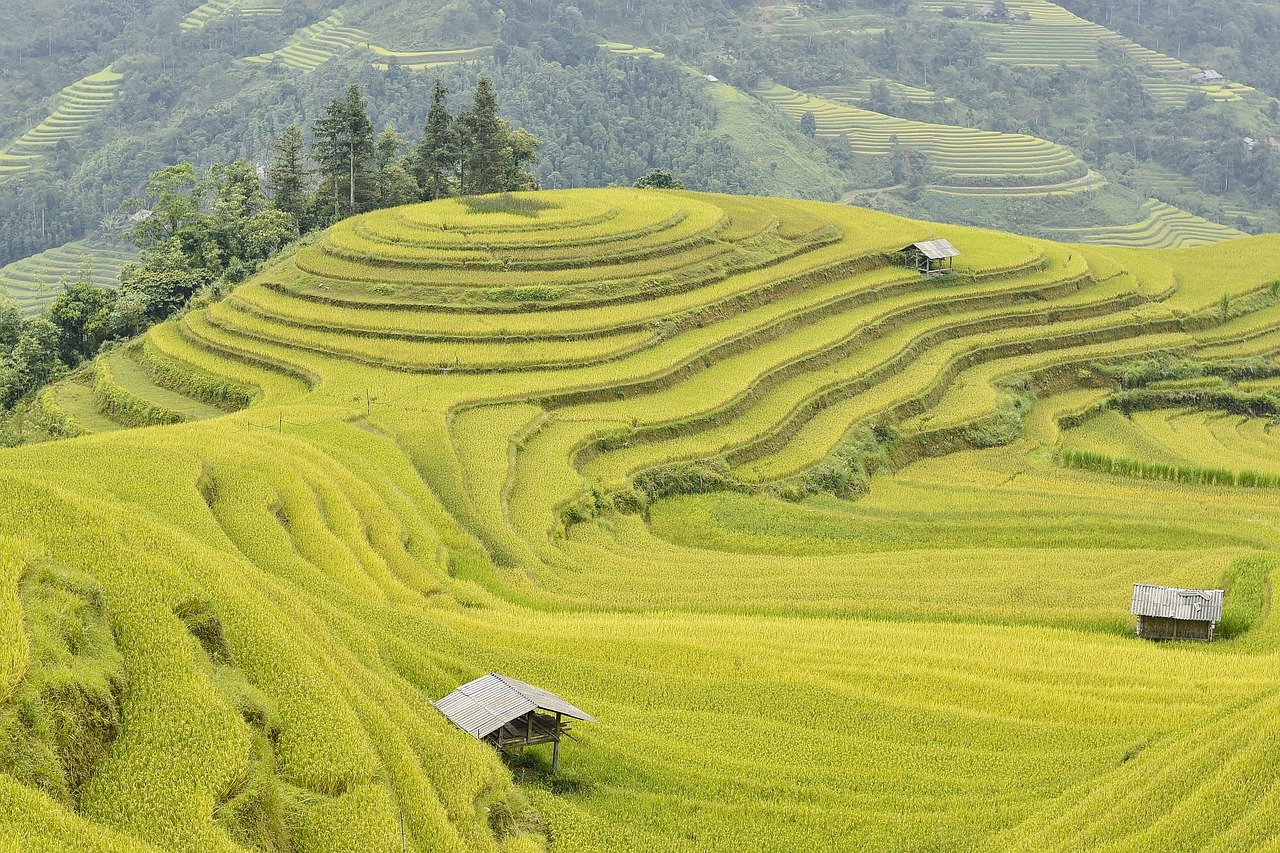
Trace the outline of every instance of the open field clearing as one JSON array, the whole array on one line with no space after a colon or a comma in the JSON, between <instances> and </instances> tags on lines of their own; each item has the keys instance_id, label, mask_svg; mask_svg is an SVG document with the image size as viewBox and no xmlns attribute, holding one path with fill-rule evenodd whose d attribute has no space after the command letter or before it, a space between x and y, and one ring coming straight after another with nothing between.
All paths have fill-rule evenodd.
<instances>
[{"instance_id":1,"label":"open field clearing","mask_svg":"<svg viewBox=\"0 0 1280 853\"><path fill-rule=\"evenodd\" d=\"M60 294L63 281L76 281L84 274L97 287L117 287L122 266L137 256L136 250L128 244L118 245L80 240L29 257L0 268L0 288L5 296L15 301L26 316L36 315L43 311Z\"/></svg>"},{"instance_id":2,"label":"open field clearing","mask_svg":"<svg viewBox=\"0 0 1280 853\"><path fill-rule=\"evenodd\" d=\"M0 153L0 179L8 175L29 171L39 158L47 154L62 142L71 142L82 136L90 123L103 114L112 104L123 76L108 68L88 76L67 87L54 97L54 109L41 123L8 144Z\"/></svg>"},{"instance_id":3,"label":"open field clearing","mask_svg":"<svg viewBox=\"0 0 1280 853\"><path fill-rule=\"evenodd\" d=\"M613 53L620 55L638 57L649 57L659 59L665 58L665 54L659 52L647 47L632 45L628 43L620 42L604 42L600 46Z\"/></svg>"},{"instance_id":4,"label":"open field clearing","mask_svg":"<svg viewBox=\"0 0 1280 853\"><path fill-rule=\"evenodd\" d=\"M774 6L765 6L760 9L761 23L765 29L780 35L798 36L828 34L877 35L885 31L883 27L875 25L881 21L875 14L824 14L813 8L803 8L796 4L781 4Z\"/></svg>"},{"instance_id":5,"label":"open field clearing","mask_svg":"<svg viewBox=\"0 0 1280 853\"><path fill-rule=\"evenodd\" d=\"M1280 445L1270 415L1223 408L1276 405L1263 383L1278 378L1280 237L1256 237L1169 251L1077 245L909 220L846 206L653 190L553 191L430 203L357 216L275 261L226 299L159 326L43 392L29 415L60 440L0 452L0 732L33 757L48 744L16 721L57 683L95 709L94 748L69 770L52 758L0 774L0 840L108 851L363 850L603 851L1148 849L1159 839L1191 837L1197 850L1253 849L1279 834L1280 625L1269 601L1280 542ZM575 728L553 779L542 746L509 766L430 707L433 700L491 670L552 689L600 719ZM1135 639L1127 603L1136 582L1228 589L1219 641L1157 644ZM960 249L952 274L925 277L903 263L902 248L935 237Z\"/></svg>"}]
</instances>

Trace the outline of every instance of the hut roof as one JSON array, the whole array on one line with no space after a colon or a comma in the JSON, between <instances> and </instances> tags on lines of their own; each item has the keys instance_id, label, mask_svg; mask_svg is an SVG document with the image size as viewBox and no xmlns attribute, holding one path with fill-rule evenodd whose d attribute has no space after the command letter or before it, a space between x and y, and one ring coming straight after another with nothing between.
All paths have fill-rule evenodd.
<instances>
[{"instance_id":1,"label":"hut roof","mask_svg":"<svg viewBox=\"0 0 1280 853\"><path fill-rule=\"evenodd\" d=\"M917 250L926 257L935 260L951 257L957 257L962 253L946 239L935 239L927 241L918 242L907 248Z\"/></svg>"},{"instance_id":2,"label":"hut roof","mask_svg":"<svg viewBox=\"0 0 1280 853\"><path fill-rule=\"evenodd\" d=\"M1173 588L1135 583L1133 592L1132 613L1137 616L1160 617L1187 620L1216 622L1221 620L1224 594L1222 589L1202 590Z\"/></svg>"},{"instance_id":3,"label":"hut roof","mask_svg":"<svg viewBox=\"0 0 1280 853\"><path fill-rule=\"evenodd\" d=\"M453 692L434 703L435 707L458 727L478 738L484 738L506 724L536 709L557 713L577 720L596 722L595 718L554 694L523 682L494 673L489 673L459 687Z\"/></svg>"}]
</instances>

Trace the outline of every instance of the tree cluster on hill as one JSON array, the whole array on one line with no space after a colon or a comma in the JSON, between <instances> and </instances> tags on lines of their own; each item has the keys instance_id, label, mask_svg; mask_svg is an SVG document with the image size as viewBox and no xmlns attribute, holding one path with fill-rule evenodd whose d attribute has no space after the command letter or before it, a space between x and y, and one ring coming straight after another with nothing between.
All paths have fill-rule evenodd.
<instances>
[{"instance_id":1,"label":"tree cluster on hill","mask_svg":"<svg viewBox=\"0 0 1280 853\"><path fill-rule=\"evenodd\" d=\"M125 266L113 309L119 320L114 327L131 334L172 315L201 291L212 292L240 282L296 235L290 215L270 205L254 166L242 161L226 165L217 164L203 177L186 161L153 174L147 192L153 214L133 227L131 238L142 251L140 261Z\"/></svg>"},{"instance_id":2,"label":"tree cluster on hill","mask_svg":"<svg viewBox=\"0 0 1280 853\"><path fill-rule=\"evenodd\" d=\"M203 172L186 160L152 173L143 199L134 199L132 205L149 213L129 228L128 236L142 250L138 262L125 265L117 291L94 288L89 269L62 284L62 292L43 316L23 320L13 304L0 304L0 407L11 410L18 402L96 355L104 344L132 337L190 305L213 300L254 272L300 233L354 213L449 195L500 192L536 188L536 181L525 168L535 157L539 142L524 130L513 130L498 114L497 97L489 80L478 83L471 108L454 116L447 108L448 89L437 82L422 141L406 154L406 141L390 127L376 138L362 92L355 86L329 104L314 124L313 169L302 134L296 125L288 126L277 142L277 158L264 177L250 161L214 164Z\"/></svg>"},{"instance_id":3,"label":"tree cluster on hill","mask_svg":"<svg viewBox=\"0 0 1280 853\"><path fill-rule=\"evenodd\" d=\"M274 160L266 174L276 208L291 216L296 232L302 233L363 211L456 195L473 195L534 189L538 183L528 168L535 160L541 143L524 129L513 130L498 114L498 100L490 79L479 79L471 107L455 115L448 110L448 90L440 80L435 83L421 141L412 150L391 124L377 136L361 88L352 84L344 97L333 100L312 126L312 164L307 161L302 133L296 125L286 127L277 141Z\"/></svg>"},{"instance_id":4,"label":"tree cluster on hill","mask_svg":"<svg viewBox=\"0 0 1280 853\"><path fill-rule=\"evenodd\" d=\"M139 262L125 266L119 290L95 288L89 267L62 283L62 292L42 316L23 319L12 302L0 302L0 406L6 409L95 356L104 344L133 336L185 306L195 297L212 298L225 286L241 281L296 235L289 215L270 206L253 165L243 162L215 166L201 177L190 163L182 162L153 174L147 193L153 215L134 225L131 237L142 250Z\"/></svg>"}]
</instances>

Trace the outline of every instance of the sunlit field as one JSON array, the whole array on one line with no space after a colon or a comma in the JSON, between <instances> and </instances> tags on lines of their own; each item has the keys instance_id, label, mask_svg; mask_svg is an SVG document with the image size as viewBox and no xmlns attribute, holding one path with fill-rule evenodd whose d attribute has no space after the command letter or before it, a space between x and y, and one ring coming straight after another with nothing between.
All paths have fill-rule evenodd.
<instances>
[{"instance_id":1,"label":"sunlit field","mask_svg":"<svg viewBox=\"0 0 1280 853\"><path fill-rule=\"evenodd\" d=\"M1066 245L823 204L616 188L453 200L371 213L345 222L283 256L224 300L160 326L44 392L30 414L53 441L0 451L0 849L132 851L347 850L1026 850L1267 849L1280 835L1280 630L1270 605L1280 518L1280 439L1274 435L1280 237L1163 251ZM574 728L553 778L546 746L509 762L451 725L430 702L489 670L552 689L600 719ZM1137 582L1228 589L1217 642L1157 644L1135 638L1128 597ZM962 251L951 276L923 277L902 263L900 248L939 236ZM1257 477L1155 476L1156 465ZM72 765L59 759L60 736L83 745ZM55 732L27 724L67 710Z\"/></svg>"}]
</instances>

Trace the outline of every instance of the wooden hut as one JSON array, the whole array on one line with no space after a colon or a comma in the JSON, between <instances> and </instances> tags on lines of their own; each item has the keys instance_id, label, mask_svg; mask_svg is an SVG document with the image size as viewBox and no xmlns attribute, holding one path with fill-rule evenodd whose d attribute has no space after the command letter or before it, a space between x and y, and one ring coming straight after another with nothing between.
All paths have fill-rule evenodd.
<instances>
[{"instance_id":1,"label":"wooden hut","mask_svg":"<svg viewBox=\"0 0 1280 853\"><path fill-rule=\"evenodd\" d=\"M553 743L552 772L558 772L560 739L569 727L569 719L596 723L595 718L554 694L523 682L494 673L489 673L459 687L453 692L434 703L435 707L459 728L505 752L519 750L536 744Z\"/></svg>"},{"instance_id":2,"label":"wooden hut","mask_svg":"<svg viewBox=\"0 0 1280 853\"><path fill-rule=\"evenodd\" d=\"M1207 642L1212 640L1216 623L1221 621L1224 591L1220 589L1203 590L1174 588L1143 584L1134 584L1131 613L1138 617L1137 633L1140 637L1156 640L1197 640Z\"/></svg>"},{"instance_id":3,"label":"wooden hut","mask_svg":"<svg viewBox=\"0 0 1280 853\"><path fill-rule=\"evenodd\" d=\"M926 275L942 275L952 271L953 259L962 253L946 239L935 239L912 244L902 249L901 253L906 259L907 265Z\"/></svg>"}]
</instances>

